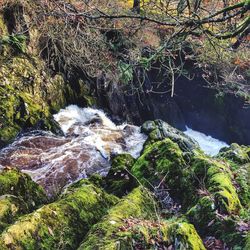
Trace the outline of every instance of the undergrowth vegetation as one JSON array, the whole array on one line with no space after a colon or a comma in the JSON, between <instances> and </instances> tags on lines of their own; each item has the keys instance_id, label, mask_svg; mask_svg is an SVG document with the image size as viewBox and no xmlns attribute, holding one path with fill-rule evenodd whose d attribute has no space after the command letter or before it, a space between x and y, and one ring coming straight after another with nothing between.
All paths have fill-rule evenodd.
<instances>
[{"instance_id":1,"label":"undergrowth vegetation","mask_svg":"<svg viewBox=\"0 0 250 250\"><path fill-rule=\"evenodd\" d=\"M218 14L218 20L223 17L228 21L206 21L207 16L214 16L217 10L237 5L237 1L229 1L227 6L223 5L223 1L200 1L199 6L194 5L189 6L183 1L141 1L140 13L136 14L133 8L133 1L104 1L94 0L86 2L80 1L34 1L2 0L1 4L3 15L8 15L9 10L13 13L8 22L9 36L2 37L2 44L9 44L24 53L26 43L29 43L29 51L35 52L45 60L50 69L57 72L64 72L67 77L74 76L77 71L91 78L103 78L106 85L110 83L118 83L130 84L135 94L140 87L133 85L134 81L144 82L143 72L151 69L155 62L160 62L158 70L168 72L169 83L173 85L176 78L180 75L188 76L185 67L183 60L194 62L204 71L204 78L216 88L224 87L231 91L239 93L244 89L250 73L248 72L249 64L248 60L249 52L247 48L248 36L243 40L233 35L233 31L237 32L240 26L248 22L243 13L241 19L237 14L241 9L226 13ZM192 20L194 13L202 20L202 24L193 25L197 20ZM218 39L219 36L228 36L228 39L222 40ZM237 49L232 48L237 42L241 42ZM178 51L182 51L183 55L179 55ZM230 19L230 15L236 18Z\"/></svg>"}]
</instances>

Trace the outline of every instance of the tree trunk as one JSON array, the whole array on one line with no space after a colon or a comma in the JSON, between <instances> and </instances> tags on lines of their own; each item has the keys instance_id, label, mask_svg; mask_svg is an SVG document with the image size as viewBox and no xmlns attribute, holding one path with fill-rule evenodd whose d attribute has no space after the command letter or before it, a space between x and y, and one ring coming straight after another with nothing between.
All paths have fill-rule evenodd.
<instances>
[{"instance_id":1,"label":"tree trunk","mask_svg":"<svg viewBox=\"0 0 250 250\"><path fill-rule=\"evenodd\" d=\"M139 14L140 12L140 0L134 0L133 9L135 12Z\"/></svg>"}]
</instances>

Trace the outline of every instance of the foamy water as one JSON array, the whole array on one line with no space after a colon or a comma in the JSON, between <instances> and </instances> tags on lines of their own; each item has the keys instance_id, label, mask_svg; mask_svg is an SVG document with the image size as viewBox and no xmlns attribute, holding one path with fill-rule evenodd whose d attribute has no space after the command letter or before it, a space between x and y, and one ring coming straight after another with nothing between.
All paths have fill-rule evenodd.
<instances>
[{"instance_id":1,"label":"foamy water","mask_svg":"<svg viewBox=\"0 0 250 250\"><path fill-rule=\"evenodd\" d=\"M94 173L106 174L110 166L110 160L111 156L119 153L129 153L136 158L139 156L146 138L144 134L140 133L140 128L136 126L125 124L118 126L109 119L103 111L90 108L80 108L75 105L70 105L54 116L55 120L60 124L65 136L56 136L51 133L38 131L20 138L6 148L0 151L0 169L7 166L14 166L31 175L33 179L44 187L50 195L57 192L66 185Z\"/></svg>"},{"instance_id":2,"label":"foamy water","mask_svg":"<svg viewBox=\"0 0 250 250\"><path fill-rule=\"evenodd\" d=\"M207 154L211 156L214 156L218 154L220 149L224 147L228 147L230 146L226 143L203 133L190 129L192 128L186 127L186 131L184 131L184 133L196 141L197 141L201 149Z\"/></svg>"}]
</instances>

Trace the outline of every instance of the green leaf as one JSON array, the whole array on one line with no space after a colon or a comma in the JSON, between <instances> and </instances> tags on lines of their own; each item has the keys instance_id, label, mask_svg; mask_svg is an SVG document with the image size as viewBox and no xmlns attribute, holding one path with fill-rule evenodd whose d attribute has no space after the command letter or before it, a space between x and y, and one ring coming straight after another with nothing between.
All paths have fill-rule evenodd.
<instances>
[{"instance_id":1,"label":"green leaf","mask_svg":"<svg viewBox=\"0 0 250 250\"><path fill-rule=\"evenodd\" d=\"M1 42L1 43L6 45L7 44L11 46L19 51L23 53L25 53L26 49L26 41L27 37L25 35L21 34L12 34L14 35L4 36L2 37Z\"/></svg>"},{"instance_id":2,"label":"green leaf","mask_svg":"<svg viewBox=\"0 0 250 250\"><path fill-rule=\"evenodd\" d=\"M133 80L133 70L132 65L125 63L121 61L118 64L119 74L120 72L120 78L123 83L127 84L131 81Z\"/></svg>"}]
</instances>

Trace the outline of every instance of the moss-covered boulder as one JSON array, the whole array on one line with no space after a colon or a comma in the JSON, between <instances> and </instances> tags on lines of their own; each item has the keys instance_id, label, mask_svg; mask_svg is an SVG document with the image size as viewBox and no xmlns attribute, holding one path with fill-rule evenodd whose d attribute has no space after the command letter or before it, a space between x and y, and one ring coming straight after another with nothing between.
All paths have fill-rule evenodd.
<instances>
[{"instance_id":1,"label":"moss-covered boulder","mask_svg":"<svg viewBox=\"0 0 250 250\"><path fill-rule=\"evenodd\" d=\"M167 138L161 141L156 142L146 147L141 156L138 158L131 171L133 175L140 183L149 187L159 187L159 183L161 187L169 189L171 195L182 202L183 204L186 202L191 203L189 202L193 200L192 195L194 192L193 187L190 183L189 179L190 167L185 161L183 157L183 153L177 144Z\"/></svg>"},{"instance_id":2,"label":"moss-covered boulder","mask_svg":"<svg viewBox=\"0 0 250 250\"><path fill-rule=\"evenodd\" d=\"M22 198L17 197L12 195L4 195L0 196L0 233L9 225L13 223L18 217L29 212L29 209L27 205Z\"/></svg>"},{"instance_id":3,"label":"moss-covered boulder","mask_svg":"<svg viewBox=\"0 0 250 250\"><path fill-rule=\"evenodd\" d=\"M231 247L242 247L244 244L244 233L238 230L238 225L242 219L241 218L241 214L245 211L241 203L237 192L235 179L230 167L226 162L210 158L204 155L200 155L193 158L191 176L193 176L193 180L192 184L197 190L197 197L199 197L195 205L189 209L186 215L190 222L193 223L201 235L212 235L224 241Z\"/></svg>"},{"instance_id":4,"label":"moss-covered boulder","mask_svg":"<svg viewBox=\"0 0 250 250\"><path fill-rule=\"evenodd\" d=\"M131 176L131 169L135 161L133 157L131 155L127 154L116 155L112 160L112 164L110 169L105 179L106 183L105 190L116 195L120 197L132 190L135 185L135 182L133 176Z\"/></svg>"},{"instance_id":5,"label":"moss-covered boulder","mask_svg":"<svg viewBox=\"0 0 250 250\"><path fill-rule=\"evenodd\" d=\"M14 224L5 230L0 237L0 249L4 250L11 249L45 249L49 250L54 249L76 249L79 244L92 225L96 223L105 213L109 207L115 204L119 200L115 196L109 195L89 182L84 180L79 182L76 186L67 189L60 199L53 203L44 206L32 213L22 217Z\"/></svg>"},{"instance_id":6,"label":"moss-covered boulder","mask_svg":"<svg viewBox=\"0 0 250 250\"><path fill-rule=\"evenodd\" d=\"M165 139L165 138L169 138L170 139L174 142L178 144L181 149L185 152L189 152L195 149L199 149L198 143L193 140L182 132L169 125L169 124L161 120L157 120L153 121L148 121L143 124L141 128L142 132L148 135L148 139L146 143L146 145L150 144L150 143Z\"/></svg>"},{"instance_id":7,"label":"moss-covered boulder","mask_svg":"<svg viewBox=\"0 0 250 250\"><path fill-rule=\"evenodd\" d=\"M218 157L227 159L234 162L238 164L243 164L250 163L250 147L248 146L241 145L243 146L241 146L235 143L234 143L229 146L231 147L226 147L221 149L218 155Z\"/></svg>"},{"instance_id":8,"label":"moss-covered boulder","mask_svg":"<svg viewBox=\"0 0 250 250\"><path fill-rule=\"evenodd\" d=\"M131 217L138 218L147 218L151 217L154 213L154 201L148 190L141 187L135 189L128 195L121 200L117 205L110 209L108 213L100 222L93 226L90 232L86 237L83 242L84 242L79 249L116 249L115 247L118 239L113 237L114 234L119 233L119 228L123 226L123 220L128 219Z\"/></svg>"},{"instance_id":9,"label":"moss-covered boulder","mask_svg":"<svg viewBox=\"0 0 250 250\"><path fill-rule=\"evenodd\" d=\"M172 221L156 220L157 216L155 208L155 202L149 192L149 191L141 187L138 187L120 201L117 205L110 209L108 213L100 222L93 226L80 247L79 250L90 250L98 249L102 250L131 249L155 249L156 246L169 247L174 247L174 249L205 249L201 240L193 226L187 223L179 221Z\"/></svg>"},{"instance_id":10,"label":"moss-covered boulder","mask_svg":"<svg viewBox=\"0 0 250 250\"><path fill-rule=\"evenodd\" d=\"M36 183L32 181L31 177L28 175L19 171L19 170L12 168L4 168L0 173L0 195L4 195L9 194L16 196L23 199L28 206L30 210L30 211L39 206L47 202L47 197L43 188Z\"/></svg>"},{"instance_id":11,"label":"moss-covered boulder","mask_svg":"<svg viewBox=\"0 0 250 250\"><path fill-rule=\"evenodd\" d=\"M242 207L235 187L233 184L233 174L228 166L218 161L203 155L193 157L192 168L193 172L192 174L196 181L195 186L201 190L209 192L212 196L214 201L215 207L219 213L224 214L239 214Z\"/></svg>"}]
</instances>

